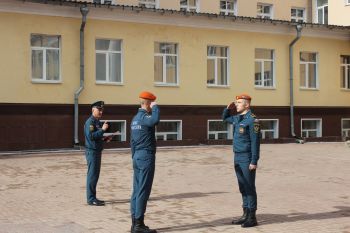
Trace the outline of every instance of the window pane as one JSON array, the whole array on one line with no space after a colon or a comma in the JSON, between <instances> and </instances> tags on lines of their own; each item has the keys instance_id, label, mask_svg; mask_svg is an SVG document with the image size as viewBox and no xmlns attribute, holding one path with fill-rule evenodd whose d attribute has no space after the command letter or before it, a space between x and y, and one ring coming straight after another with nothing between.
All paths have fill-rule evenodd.
<instances>
[{"instance_id":1,"label":"window pane","mask_svg":"<svg viewBox=\"0 0 350 233\"><path fill-rule=\"evenodd\" d=\"M157 127L157 132L177 132L177 127L178 123L176 122L159 122L158 126Z\"/></svg>"},{"instance_id":2,"label":"window pane","mask_svg":"<svg viewBox=\"0 0 350 233\"><path fill-rule=\"evenodd\" d=\"M317 137L317 132L315 131L309 131L309 137Z\"/></svg>"},{"instance_id":3,"label":"window pane","mask_svg":"<svg viewBox=\"0 0 350 233\"><path fill-rule=\"evenodd\" d=\"M227 57L227 48L225 47L218 47L217 50L218 54L216 55L222 57Z\"/></svg>"},{"instance_id":4,"label":"window pane","mask_svg":"<svg viewBox=\"0 0 350 233\"><path fill-rule=\"evenodd\" d=\"M175 44L167 43L163 43L155 42L155 51L154 51L155 53L170 54L176 54L177 52L177 45Z\"/></svg>"},{"instance_id":5,"label":"window pane","mask_svg":"<svg viewBox=\"0 0 350 233\"><path fill-rule=\"evenodd\" d=\"M341 74L341 88L346 88L346 81L345 72L346 68L347 67L344 66L340 67L341 71L340 70Z\"/></svg>"},{"instance_id":6,"label":"window pane","mask_svg":"<svg viewBox=\"0 0 350 233\"><path fill-rule=\"evenodd\" d=\"M328 7L324 7L324 24L328 24Z\"/></svg>"},{"instance_id":7,"label":"window pane","mask_svg":"<svg viewBox=\"0 0 350 233\"><path fill-rule=\"evenodd\" d=\"M291 16L294 17L296 16L296 9L291 9Z\"/></svg>"},{"instance_id":8,"label":"window pane","mask_svg":"<svg viewBox=\"0 0 350 233\"><path fill-rule=\"evenodd\" d=\"M297 12L297 16L300 17L304 17L304 10L298 10Z\"/></svg>"},{"instance_id":9,"label":"window pane","mask_svg":"<svg viewBox=\"0 0 350 233\"><path fill-rule=\"evenodd\" d=\"M350 129L350 120L344 120L342 121L343 125L342 128L345 129Z\"/></svg>"},{"instance_id":10,"label":"window pane","mask_svg":"<svg viewBox=\"0 0 350 233\"><path fill-rule=\"evenodd\" d=\"M269 6L264 6L263 9L263 13L268 14L270 14L270 10L272 8Z\"/></svg>"},{"instance_id":11,"label":"window pane","mask_svg":"<svg viewBox=\"0 0 350 233\"><path fill-rule=\"evenodd\" d=\"M300 64L300 86L302 87L306 87L306 64Z\"/></svg>"},{"instance_id":12,"label":"window pane","mask_svg":"<svg viewBox=\"0 0 350 233\"><path fill-rule=\"evenodd\" d=\"M123 125L125 124L122 122L116 122L110 121L108 122L109 124L109 129L108 127L107 132L115 132L119 131L119 132L123 133L124 129Z\"/></svg>"},{"instance_id":13,"label":"window pane","mask_svg":"<svg viewBox=\"0 0 350 233\"><path fill-rule=\"evenodd\" d=\"M45 51L47 51L46 58L46 79L49 80L59 80L59 52L60 51L56 50L49 49Z\"/></svg>"},{"instance_id":14,"label":"window pane","mask_svg":"<svg viewBox=\"0 0 350 233\"><path fill-rule=\"evenodd\" d=\"M103 54L96 53L96 80L99 81L107 81L106 78L106 56L107 55Z\"/></svg>"},{"instance_id":15,"label":"window pane","mask_svg":"<svg viewBox=\"0 0 350 233\"><path fill-rule=\"evenodd\" d=\"M227 123L222 121L209 121L209 131L227 131Z\"/></svg>"},{"instance_id":16,"label":"window pane","mask_svg":"<svg viewBox=\"0 0 350 233\"><path fill-rule=\"evenodd\" d=\"M180 5L187 5L187 0L180 0Z\"/></svg>"},{"instance_id":17,"label":"window pane","mask_svg":"<svg viewBox=\"0 0 350 233\"><path fill-rule=\"evenodd\" d=\"M214 140L215 138L215 134L209 134L209 139Z\"/></svg>"},{"instance_id":18,"label":"window pane","mask_svg":"<svg viewBox=\"0 0 350 233\"><path fill-rule=\"evenodd\" d=\"M341 64L350 64L350 56L341 56Z\"/></svg>"},{"instance_id":19,"label":"window pane","mask_svg":"<svg viewBox=\"0 0 350 233\"><path fill-rule=\"evenodd\" d=\"M234 9L234 1L232 0L230 1L226 1L227 3L227 9L233 11Z\"/></svg>"},{"instance_id":20,"label":"window pane","mask_svg":"<svg viewBox=\"0 0 350 233\"><path fill-rule=\"evenodd\" d=\"M267 49L255 49L255 58L258 59L273 59L273 50Z\"/></svg>"},{"instance_id":21,"label":"window pane","mask_svg":"<svg viewBox=\"0 0 350 233\"><path fill-rule=\"evenodd\" d=\"M113 51L121 51L121 41L119 40L113 40L97 39L96 42L95 47L96 45L96 50Z\"/></svg>"},{"instance_id":22,"label":"window pane","mask_svg":"<svg viewBox=\"0 0 350 233\"><path fill-rule=\"evenodd\" d=\"M347 84L346 88L349 89L350 89L350 66L348 66L346 70L347 76Z\"/></svg>"},{"instance_id":23,"label":"window pane","mask_svg":"<svg viewBox=\"0 0 350 233\"><path fill-rule=\"evenodd\" d=\"M121 82L121 54L117 53L110 53L109 56L109 81L114 82Z\"/></svg>"},{"instance_id":24,"label":"window pane","mask_svg":"<svg viewBox=\"0 0 350 233\"><path fill-rule=\"evenodd\" d=\"M264 62L264 86L273 86L273 62Z\"/></svg>"},{"instance_id":25,"label":"window pane","mask_svg":"<svg viewBox=\"0 0 350 233\"><path fill-rule=\"evenodd\" d=\"M216 47L214 46L208 46L207 49L207 55L210 56L216 56Z\"/></svg>"},{"instance_id":26,"label":"window pane","mask_svg":"<svg viewBox=\"0 0 350 233\"><path fill-rule=\"evenodd\" d=\"M328 0L317 0L317 6L321 6L326 5L328 4Z\"/></svg>"},{"instance_id":27,"label":"window pane","mask_svg":"<svg viewBox=\"0 0 350 233\"><path fill-rule=\"evenodd\" d=\"M42 38L43 42L43 46L46 47L55 48L59 48L59 37L57 36L43 36Z\"/></svg>"},{"instance_id":28,"label":"window pane","mask_svg":"<svg viewBox=\"0 0 350 233\"><path fill-rule=\"evenodd\" d=\"M274 132L270 131L266 131L264 132L265 136L265 139L273 139L274 137Z\"/></svg>"},{"instance_id":29,"label":"window pane","mask_svg":"<svg viewBox=\"0 0 350 233\"><path fill-rule=\"evenodd\" d=\"M227 133L218 133L218 139L220 140L224 140L229 139L227 137Z\"/></svg>"},{"instance_id":30,"label":"window pane","mask_svg":"<svg viewBox=\"0 0 350 233\"><path fill-rule=\"evenodd\" d=\"M309 72L308 79L309 77L309 87L312 88L316 88L316 81L317 83L316 76L316 64L308 64Z\"/></svg>"},{"instance_id":31,"label":"window pane","mask_svg":"<svg viewBox=\"0 0 350 233\"><path fill-rule=\"evenodd\" d=\"M31 35L31 46L36 47L42 47L42 36L40 35Z\"/></svg>"},{"instance_id":32,"label":"window pane","mask_svg":"<svg viewBox=\"0 0 350 233\"><path fill-rule=\"evenodd\" d=\"M156 82L163 82L163 57L161 56L155 56L154 69L154 73L155 75L154 80Z\"/></svg>"},{"instance_id":33,"label":"window pane","mask_svg":"<svg viewBox=\"0 0 350 233\"><path fill-rule=\"evenodd\" d=\"M196 0L188 0L189 4L189 6L194 6L195 8L196 4Z\"/></svg>"},{"instance_id":34,"label":"window pane","mask_svg":"<svg viewBox=\"0 0 350 233\"><path fill-rule=\"evenodd\" d=\"M316 58L317 54L316 53L302 52L300 54L300 59L301 61L312 62L316 62Z\"/></svg>"},{"instance_id":35,"label":"window pane","mask_svg":"<svg viewBox=\"0 0 350 233\"><path fill-rule=\"evenodd\" d=\"M32 50L32 78L35 79L43 79L43 50Z\"/></svg>"},{"instance_id":36,"label":"window pane","mask_svg":"<svg viewBox=\"0 0 350 233\"><path fill-rule=\"evenodd\" d=\"M167 134L167 140L177 140L177 134Z\"/></svg>"},{"instance_id":37,"label":"window pane","mask_svg":"<svg viewBox=\"0 0 350 233\"><path fill-rule=\"evenodd\" d=\"M318 23L321 24L323 23L323 17L324 19L323 14L323 9L321 8L322 9L318 9Z\"/></svg>"},{"instance_id":38,"label":"window pane","mask_svg":"<svg viewBox=\"0 0 350 233\"><path fill-rule=\"evenodd\" d=\"M317 129L317 121L315 120L303 120L302 123L302 129Z\"/></svg>"},{"instance_id":39,"label":"window pane","mask_svg":"<svg viewBox=\"0 0 350 233\"><path fill-rule=\"evenodd\" d=\"M261 5L257 5L257 13L259 14L263 13L263 6Z\"/></svg>"},{"instance_id":40,"label":"window pane","mask_svg":"<svg viewBox=\"0 0 350 233\"><path fill-rule=\"evenodd\" d=\"M217 69L218 75L218 85L227 85L227 60L225 59L218 59L217 65L218 65Z\"/></svg>"},{"instance_id":41,"label":"window pane","mask_svg":"<svg viewBox=\"0 0 350 233\"><path fill-rule=\"evenodd\" d=\"M264 130L273 130L274 128L274 122L276 121L270 121L262 120L260 121L261 129Z\"/></svg>"},{"instance_id":42,"label":"window pane","mask_svg":"<svg viewBox=\"0 0 350 233\"><path fill-rule=\"evenodd\" d=\"M177 74L177 64L176 57L174 56L166 56L166 81L167 83L171 83L176 84L177 82L177 78L176 80Z\"/></svg>"},{"instance_id":43,"label":"window pane","mask_svg":"<svg viewBox=\"0 0 350 233\"><path fill-rule=\"evenodd\" d=\"M262 79L261 75L262 69L262 62L255 62L255 85L262 85Z\"/></svg>"},{"instance_id":44,"label":"window pane","mask_svg":"<svg viewBox=\"0 0 350 233\"><path fill-rule=\"evenodd\" d=\"M207 84L215 84L215 60L213 59L208 59L207 62Z\"/></svg>"}]
</instances>

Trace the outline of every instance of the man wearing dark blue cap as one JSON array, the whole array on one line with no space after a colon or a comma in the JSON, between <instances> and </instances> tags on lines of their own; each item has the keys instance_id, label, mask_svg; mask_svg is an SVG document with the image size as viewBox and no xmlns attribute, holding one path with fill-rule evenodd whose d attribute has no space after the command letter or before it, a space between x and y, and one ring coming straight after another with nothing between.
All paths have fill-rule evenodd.
<instances>
[{"instance_id":1,"label":"man wearing dark blue cap","mask_svg":"<svg viewBox=\"0 0 350 233\"><path fill-rule=\"evenodd\" d=\"M88 205L99 206L105 205L104 201L97 199L96 194L96 188L99 177L101 165L101 155L103 148L103 144L105 140L109 142L111 138L104 138L103 134L108 128L108 124L106 120L103 125L100 121L103 112L104 106L104 101L97 101L91 105L92 113L85 123L84 127L85 141L85 145L86 149L85 153L88 167L86 188L87 200Z\"/></svg>"}]
</instances>

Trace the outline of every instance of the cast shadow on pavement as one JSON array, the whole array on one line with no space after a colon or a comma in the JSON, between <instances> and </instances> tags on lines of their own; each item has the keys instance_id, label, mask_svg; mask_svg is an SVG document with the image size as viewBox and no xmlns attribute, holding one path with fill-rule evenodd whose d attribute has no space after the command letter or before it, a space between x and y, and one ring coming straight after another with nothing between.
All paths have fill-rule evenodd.
<instances>
[{"instance_id":1,"label":"cast shadow on pavement","mask_svg":"<svg viewBox=\"0 0 350 233\"><path fill-rule=\"evenodd\" d=\"M227 193L228 192L210 192L206 193L200 192L191 192L187 193L179 193L177 194L160 196L150 197L149 201L155 201L173 199L178 199L195 198L206 197L211 195L215 195ZM119 200L105 200L106 204L120 204L129 203L130 201L130 199L121 199Z\"/></svg>"},{"instance_id":2,"label":"cast shadow on pavement","mask_svg":"<svg viewBox=\"0 0 350 233\"><path fill-rule=\"evenodd\" d=\"M259 226L274 224L303 221L316 220L332 219L337 218L350 217L350 206L335 206L335 208L339 210L329 212L308 214L309 213L302 213L280 214L257 214L257 217ZM158 228L159 232L181 232L185 230L201 229L206 228L223 226L227 225L231 225L232 218L223 218L212 221L208 222L203 222L190 224L177 226L171 226L162 228ZM232 225L233 228L238 226ZM235 217L239 219L239 216Z\"/></svg>"}]
</instances>

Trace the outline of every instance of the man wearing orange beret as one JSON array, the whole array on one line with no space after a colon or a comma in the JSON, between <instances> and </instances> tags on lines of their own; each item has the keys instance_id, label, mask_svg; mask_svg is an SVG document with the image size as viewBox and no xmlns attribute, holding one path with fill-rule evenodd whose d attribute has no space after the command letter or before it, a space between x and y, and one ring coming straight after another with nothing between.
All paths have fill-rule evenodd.
<instances>
[{"instance_id":1,"label":"man wearing orange beret","mask_svg":"<svg viewBox=\"0 0 350 233\"><path fill-rule=\"evenodd\" d=\"M147 228L144 223L144 215L146 211L147 202L151 192L155 169L156 140L155 135L155 127L160 120L159 109L156 102L156 96L149 92L144 91L140 93L139 97L141 106L131 122L131 147L133 163L133 168L134 172L133 177L133 191L131 199L131 214L132 220L131 233L155 233L158 231Z\"/></svg>"},{"instance_id":2,"label":"man wearing orange beret","mask_svg":"<svg viewBox=\"0 0 350 233\"><path fill-rule=\"evenodd\" d=\"M233 139L234 165L235 171L238 181L239 189L241 193L243 202L243 214L241 218L232 220L232 224L240 225L243 227L252 227L257 225L256 215L255 215L257 207L257 197L255 183L256 170L260 152L260 125L259 121L250 109L251 97L247 94L242 94L236 97L236 101L231 103L224 109L222 118L225 121L233 125ZM231 116L230 111L235 105L238 115Z\"/></svg>"}]
</instances>

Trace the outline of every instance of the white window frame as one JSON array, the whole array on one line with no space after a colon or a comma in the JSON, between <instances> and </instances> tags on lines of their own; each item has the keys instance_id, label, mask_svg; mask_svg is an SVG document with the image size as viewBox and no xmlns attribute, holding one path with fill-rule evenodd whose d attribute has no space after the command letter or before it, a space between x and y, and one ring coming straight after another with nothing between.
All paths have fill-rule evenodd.
<instances>
[{"instance_id":1,"label":"white window frame","mask_svg":"<svg viewBox=\"0 0 350 233\"><path fill-rule=\"evenodd\" d=\"M108 1L109 2L110 1L111 3L109 4L115 4L115 0L104 0L100 0L100 4L107 4L104 2ZM94 4L94 1L93 2Z\"/></svg>"},{"instance_id":2,"label":"white window frame","mask_svg":"<svg viewBox=\"0 0 350 233\"><path fill-rule=\"evenodd\" d=\"M124 67L123 48L123 40L121 39L110 39L100 38L96 38L95 42L96 44L96 40L101 40L120 41L120 51L115 51L101 50L97 50L95 47L95 69L96 69L96 65L97 61L96 57L97 53L100 54L104 54L106 57L106 65L105 70L106 68L106 74L105 81L98 80L97 81L96 70L95 70L95 83L98 84L104 84L119 85L123 85L124 83L124 71L123 67ZM121 78L120 82L111 81L109 80L110 78L109 71L110 73L109 64L109 58L110 54L120 54L121 58L121 63L120 68L121 66Z\"/></svg>"},{"instance_id":3,"label":"white window frame","mask_svg":"<svg viewBox=\"0 0 350 233\"><path fill-rule=\"evenodd\" d=\"M255 58L255 61L254 66L255 68L255 63L258 62L260 63L262 69L261 70L261 76L262 78L261 83L263 84L259 85L256 85L255 82L255 71L254 74L254 84L255 88L264 89L274 89L276 86L275 69L276 69L275 60L275 51L274 49L256 48L257 49L271 50L273 51L272 56L273 54L273 58L271 59L260 59ZM265 81L265 77L264 72L265 74L264 66L264 62L272 62L272 68L273 66L272 73L272 81L273 85L271 86L266 86L264 85Z\"/></svg>"},{"instance_id":4,"label":"white window frame","mask_svg":"<svg viewBox=\"0 0 350 233\"><path fill-rule=\"evenodd\" d=\"M316 8L316 12L315 16L316 18L315 22L319 23L320 24L324 24L325 22L325 12L324 8L329 6L328 1L327 4L319 7L317 4L317 0L314 0L314 3L316 7L314 8ZM318 10L321 9L322 9L323 15L323 17L322 22L319 22L318 17ZM328 9L328 15L329 17L329 7ZM328 19L327 17L327 22L328 20Z\"/></svg>"},{"instance_id":5,"label":"white window frame","mask_svg":"<svg viewBox=\"0 0 350 233\"><path fill-rule=\"evenodd\" d=\"M177 126L178 130L177 128L177 133L171 132L157 132L157 125L156 128L155 137L157 138L159 136L163 136L163 140L161 141L167 141L167 135L169 134L173 134L171 135L176 134L177 136L176 142L177 141L181 141L182 139L182 120L160 120L160 122L174 122L178 123Z\"/></svg>"},{"instance_id":6,"label":"white window frame","mask_svg":"<svg viewBox=\"0 0 350 233\"><path fill-rule=\"evenodd\" d=\"M126 141L126 120L113 120L103 119L105 120L100 120L100 122L104 123L105 121L110 122L119 122L123 123L122 128L120 129L123 131L116 134L121 136L121 141L119 142L123 142ZM116 132L112 132L110 133L114 133Z\"/></svg>"},{"instance_id":7,"label":"white window frame","mask_svg":"<svg viewBox=\"0 0 350 233\"><path fill-rule=\"evenodd\" d=\"M266 7L270 7L270 14L264 13L257 13L257 18L269 19L273 19L274 14L273 9L273 5L271 4L259 3L258 1L257 6L257 10L258 8L258 6Z\"/></svg>"},{"instance_id":8,"label":"white window frame","mask_svg":"<svg viewBox=\"0 0 350 233\"><path fill-rule=\"evenodd\" d=\"M49 36L57 36L59 39L59 48L45 47L31 46L30 60L31 64L30 66L31 68L31 72L30 77L31 75L31 81L34 83L62 83L61 74L61 49L62 39L61 35L51 35L36 33L32 33L30 36L30 41L32 35ZM46 51L49 50L54 50L59 52L59 79L57 80L47 80L47 73L46 60ZM32 73L32 50L41 51L43 52L43 71L42 69L43 75L43 79L37 79L33 78Z\"/></svg>"},{"instance_id":9,"label":"white window frame","mask_svg":"<svg viewBox=\"0 0 350 233\"><path fill-rule=\"evenodd\" d=\"M299 20L303 20L302 21L304 24L307 20L307 16L306 13L307 13L305 8L292 7L291 10L294 9L296 10L296 16L298 13L298 11L303 11L303 17L293 16L291 14L291 22L294 18L295 22L299 22Z\"/></svg>"},{"instance_id":10,"label":"white window frame","mask_svg":"<svg viewBox=\"0 0 350 233\"><path fill-rule=\"evenodd\" d=\"M300 65L305 65L305 76L306 86L302 86L301 79L299 76L299 78L300 84L300 89L309 90L318 90L319 88L319 83L318 60L318 52L312 52L304 51L300 51L299 56L300 63L299 68L299 75L300 76L300 70ZM309 80L309 64L316 64L316 68L315 72L316 74L316 87L310 87ZM301 53L312 53L316 54L316 61L314 62L309 62L301 61L300 59Z\"/></svg>"},{"instance_id":11,"label":"white window frame","mask_svg":"<svg viewBox=\"0 0 350 233\"><path fill-rule=\"evenodd\" d=\"M157 86L178 86L179 84L179 57L178 55L179 51L179 47L178 43L168 42L154 42L156 43L175 44L176 46L176 54L160 53L154 53L154 57L158 56L162 57L162 66L163 68L162 79L163 77L162 82L158 82L154 81L154 84ZM174 83L169 83L168 84L166 75L167 69L166 71L167 64L167 60L166 62L167 57L176 57L176 82Z\"/></svg>"},{"instance_id":12,"label":"white window frame","mask_svg":"<svg viewBox=\"0 0 350 233\"><path fill-rule=\"evenodd\" d=\"M181 0L180 3L180 10L183 10L189 12L198 12L196 13L200 12L200 8L199 7L200 0L195 0L196 4L196 6L194 7L189 5L189 4L188 0L187 1L187 5L181 5Z\"/></svg>"},{"instance_id":13,"label":"white window frame","mask_svg":"<svg viewBox=\"0 0 350 233\"><path fill-rule=\"evenodd\" d=\"M210 131L210 127L209 129L210 122L223 122L223 120L221 119L211 119L207 121L207 139L210 140L219 140L218 138L218 134L221 133L227 133L227 140L229 140L233 139L233 125L228 123L227 124L227 130L225 131ZM215 135L215 139L209 139L209 135L211 134L213 134Z\"/></svg>"},{"instance_id":14,"label":"white window frame","mask_svg":"<svg viewBox=\"0 0 350 233\"><path fill-rule=\"evenodd\" d=\"M156 9L160 8L159 7L159 0L154 0L154 3L152 0L152 2L148 0L139 0L138 3L138 4L141 8L143 4L145 8Z\"/></svg>"},{"instance_id":15,"label":"white window frame","mask_svg":"<svg viewBox=\"0 0 350 233\"><path fill-rule=\"evenodd\" d=\"M208 87L228 87L230 84L229 80L230 74L230 68L229 66L230 62L229 55L230 51L228 46L209 45L208 44L207 49L208 51L208 47L223 47L227 50L226 51L227 56L225 57L219 56L215 56L207 55L207 67L208 65L208 60L214 60L214 70L215 74L214 79L214 84L207 84ZM226 61L226 75L227 73L226 82L228 84L220 85L222 84L218 84L218 74L217 67L218 59L225 59Z\"/></svg>"},{"instance_id":16,"label":"white window frame","mask_svg":"<svg viewBox=\"0 0 350 233\"><path fill-rule=\"evenodd\" d=\"M237 6L237 0L220 0L220 12L223 13L225 14L223 15L232 15L237 16L237 11L238 13ZM234 9L233 10L227 9L227 2L233 2ZM221 8L221 2L225 2L225 9Z\"/></svg>"},{"instance_id":17,"label":"white window frame","mask_svg":"<svg viewBox=\"0 0 350 233\"><path fill-rule=\"evenodd\" d=\"M350 137L350 128L348 128L344 129L343 125L344 123L342 122L346 121L350 121L350 118L342 118L341 121L341 136L343 136L344 131L345 133L345 137Z\"/></svg>"},{"instance_id":18,"label":"white window frame","mask_svg":"<svg viewBox=\"0 0 350 233\"><path fill-rule=\"evenodd\" d=\"M270 130L272 129L262 129L260 126L260 128L262 139L265 139L265 132L273 132L273 139L278 139L279 137L279 119L259 119L260 122L265 121L272 121L276 122L274 124L274 129Z\"/></svg>"},{"instance_id":19,"label":"white window frame","mask_svg":"<svg viewBox=\"0 0 350 233\"><path fill-rule=\"evenodd\" d=\"M321 137L322 137L322 118L301 118L301 126L300 124L301 132L301 136L303 136L303 132L306 131L306 137L304 138L309 138L309 132L312 131L316 131L316 138ZM319 129L313 130L307 129L303 129L302 126L303 121L319 121L318 128Z\"/></svg>"},{"instance_id":20,"label":"white window frame","mask_svg":"<svg viewBox=\"0 0 350 233\"><path fill-rule=\"evenodd\" d=\"M349 77L348 78L348 73L350 69L350 64L342 63L341 66L342 70L344 66L345 70L344 76L341 77L341 83L343 83L344 82L344 78L345 80L345 87L341 87L342 90L350 90L350 83L348 83ZM348 57L350 57L349 55Z\"/></svg>"},{"instance_id":21,"label":"white window frame","mask_svg":"<svg viewBox=\"0 0 350 233\"><path fill-rule=\"evenodd\" d=\"M350 5L350 0L345 0L345 5L348 6Z\"/></svg>"}]
</instances>

